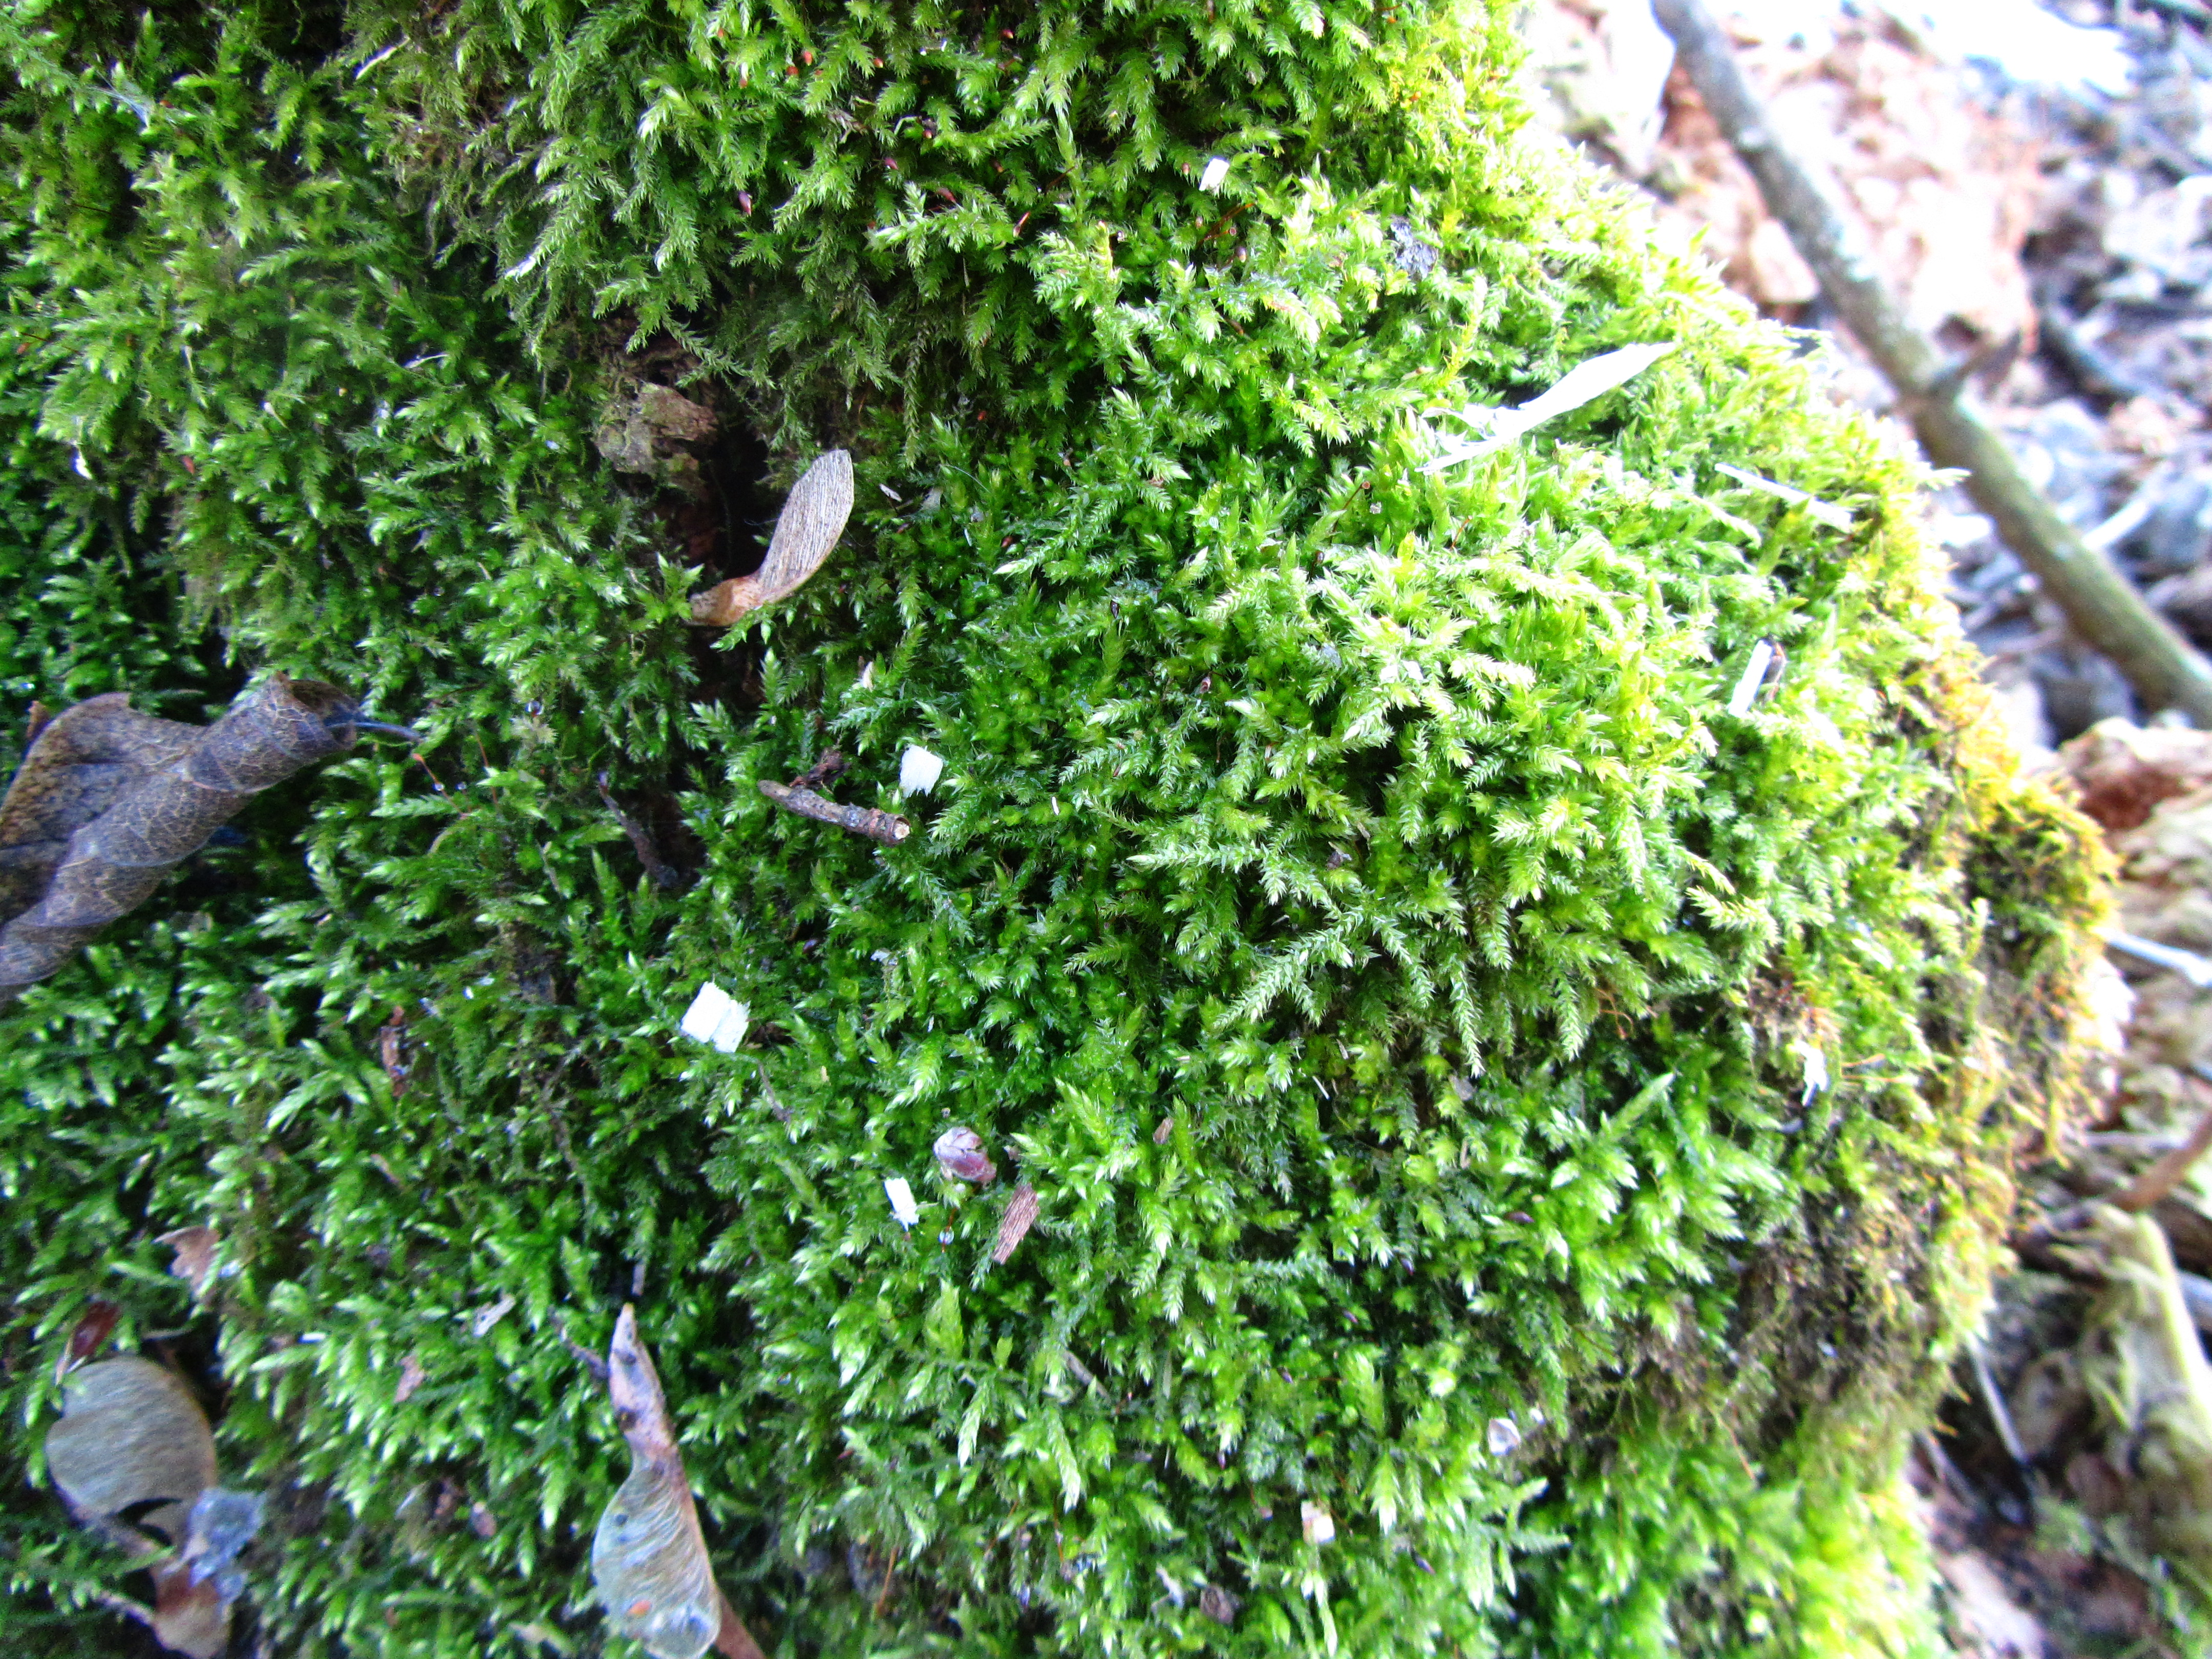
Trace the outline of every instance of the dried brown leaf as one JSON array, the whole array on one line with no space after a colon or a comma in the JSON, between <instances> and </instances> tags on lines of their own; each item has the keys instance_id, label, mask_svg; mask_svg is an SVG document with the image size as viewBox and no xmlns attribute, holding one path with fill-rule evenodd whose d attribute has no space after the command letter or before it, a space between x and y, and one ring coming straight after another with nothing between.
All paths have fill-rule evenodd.
<instances>
[{"instance_id":1,"label":"dried brown leaf","mask_svg":"<svg viewBox=\"0 0 2212 1659\"><path fill-rule=\"evenodd\" d=\"M177 1230L160 1237L156 1242L172 1248L173 1255L170 1273L186 1281L196 1301L202 1294L212 1268L220 1236L215 1229L206 1226L195 1226Z\"/></svg>"},{"instance_id":2,"label":"dried brown leaf","mask_svg":"<svg viewBox=\"0 0 2212 1659\"><path fill-rule=\"evenodd\" d=\"M843 450L832 450L819 457L793 489L782 510L759 570L752 574L732 579L691 597L691 622L702 626L728 626L758 607L786 598L818 571L842 534L854 502L854 476L850 455Z\"/></svg>"},{"instance_id":3,"label":"dried brown leaf","mask_svg":"<svg viewBox=\"0 0 2212 1659\"><path fill-rule=\"evenodd\" d=\"M0 808L0 1005L56 970L88 939L135 907L254 795L313 763L343 751L354 743L359 711L351 698L334 686L276 675L245 695L211 727L192 727L137 714L119 692L76 704L49 722L32 744Z\"/></svg>"},{"instance_id":4,"label":"dried brown leaf","mask_svg":"<svg viewBox=\"0 0 2212 1659\"><path fill-rule=\"evenodd\" d=\"M58 1386L70 1371L85 1363L106 1344L120 1316L120 1309L115 1304L99 1298L91 1302L74 1328L55 1369L54 1379Z\"/></svg>"},{"instance_id":5,"label":"dried brown leaf","mask_svg":"<svg viewBox=\"0 0 2212 1659\"><path fill-rule=\"evenodd\" d=\"M229 1603L212 1580L193 1583L191 1565L180 1560L166 1564L154 1570L156 1598L149 1626L164 1648L197 1659L220 1659L228 1646L230 1628Z\"/></svg>"},{"instance_id":6,"label":"dried brown leaf","mask_svg":"<svg viewBox=\"0 0 2212 1659\"><path fill-rule=\"evenodd\" d=\"M399 1379L395 1392L395 1403L405 1404L427 1380L427 1373L420 1359L415 1353L410 1352L402 1358Z\"/></svg>"},{"instance_id":7,"label":"dried brown leaf","mask_svg":"<svg viewBox=\"0 0 2212 1659\"><path fill-rule=\"evenodd\" d=\"M994 1261L1005 1264L1033 1225L1038 1212L1038 1198L1031 1185L1024 1179L1013 1191L1002 1216L993 1255Z\"/></svg>"}]
</instances>

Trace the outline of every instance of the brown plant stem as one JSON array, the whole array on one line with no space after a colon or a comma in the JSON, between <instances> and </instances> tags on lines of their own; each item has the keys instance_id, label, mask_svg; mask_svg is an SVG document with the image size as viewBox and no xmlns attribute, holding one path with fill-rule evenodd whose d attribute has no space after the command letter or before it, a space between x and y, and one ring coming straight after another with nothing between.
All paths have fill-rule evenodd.
<instances>
[{"instance_id":1,"label":"brown plant stem","mask_svg":"<svg viewBox=\"0 0 2212 1659\"><path fill-rule=\"evenodd\" d=\"M1701 0L1653 0L1657 20L1676 42L1681 64L1708 110L1757 181L1764 198L1819 280L1822 291L1890 382L1924 450L1938 465L1964 471L1966 490L2084 641L2112 660L2149 709L2179 708L2200 728L2212 728L2212 665L2154 611L2117 567L2063 520L2024 472L2001 435L1962 396L1963 387L1935 343L1913 326L1875 273L1864 241L1802 163L1778 140L1760 101L1747 85L1724 30Z\"/></svg>"}]
</instances>

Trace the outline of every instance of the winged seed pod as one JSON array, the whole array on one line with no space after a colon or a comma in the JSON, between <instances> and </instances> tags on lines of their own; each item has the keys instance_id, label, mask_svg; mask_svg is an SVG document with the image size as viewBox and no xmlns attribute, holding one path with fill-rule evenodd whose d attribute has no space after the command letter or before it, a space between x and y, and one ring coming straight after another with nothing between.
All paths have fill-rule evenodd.
<instances>
[{"instance_id":1,"label":"winged seed pod","mask_svg":"<svg viewBox=\"0 0 2212 1659\"><path fill-rule=\"evenodd\" d=\"M359 730L404 731L362 719L353 698L336 686L276 675L245 693L213 726L195 727L138 714L120 692L76 703L42 727L0 804L0 1006L14 1000L25 987L52 974L84 943L136 906L253 796L312 763L350 749Z\"/></svg>"},{"instance_id":2,"label":"winged seed pod","mask_svg":"<svg viewBox=\"0 0 2212 1659\"><path fill-rule=\"evenodd\" d=\"M760 1650L729 1607L714 1577L691 1492L655 1370L638 1334L634 1308L623 1307L608 1352L608 1388L618 1423L634 1458L631 1473L603 1514L594 1536L591 1561L595 1589L615 1631L640 1643L657 1659L696 1659L711 1647L733 1659L760 1659Z\"/></svg>"},{"instance_id":3,"label":"winged seed pod","mask_svg":"<svg viewBox=\"0 0 2212 1659\"><path fill-rule=\"evenodd\" d=\"M63 1417L47 1431L45 1449L49 1474L73 1516L134 1557L157 1554L160 1547L142 1528L150 1528L185 1553L154 1569L157 1602L145 1620L164 1647L201 1659L216 1659L228 1645L230 1622L227 1589L234 1581L196 1581L191 1561L207 1551L195 1548L191 1522L202 1495L216 1486L216 1447L206 1418L185 1383L167 1369L140 1357L126 1356L104 1360L70 1373L64 1386Z\"/></svg>"},{"instance_id":4,"label":"winged seed pod","mask_svg":"<svg viewBox=\"0 0 2212 1659\"><path fill-rule=\"evenodd\" d=\"M752 574L730 579L690 597L691 622L701 626L729 626L759 607L787 597L817 571L840 538L854 504L854 473L849 453L833 449L817 459L793 488L780 515L760 568Z\"/></svg>"}]
</instances>

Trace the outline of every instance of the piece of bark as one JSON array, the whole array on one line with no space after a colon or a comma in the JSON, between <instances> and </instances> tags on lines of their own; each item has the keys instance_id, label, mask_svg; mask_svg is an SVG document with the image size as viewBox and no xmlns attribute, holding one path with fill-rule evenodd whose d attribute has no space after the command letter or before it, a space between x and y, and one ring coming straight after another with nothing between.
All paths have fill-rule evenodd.
<instances>
[{"instance_id":1,"label":"piece of bark","mask_svg":"<svg viewBox=\"0 0 2212 1659\"><path fill-rule=\"evenodd\" d=\"M2212 665L2154 611L2113 562L2066 522L2027 476L1995 427L1962 397L1962 380L1934 342L1913 326L1875 274L1869 250L1804 166L1779 142L1761 102L1746 82L1726 33L1702 0L1654 0L1654 14L1677 46L1680 64L1711 113L1759 184L1761 195L1818 278L1823 292L1891 384L1924 450L1937 465L1964 470L1968 493L2083 640L2113 662L2148 708L2181 708L2200 728L2212 727Z\"/></svg>"},{"instance_id":2,"label":"piece of bark","mask_svg":"<svg viewBox=\"0 0 2212 1659\"><path fill-rule=\"evenodd\" d=\"M760 791L778 806L794 814L826 823L890 846L903 841L911 831L911 823L902 817L878 810L838 804L809 790L794 788L763 780L757 784Z\"/></svg>"},{"instance_id":3,"label":"piece of bark","mask_svg":"<svg viewBox=\"0 0 2212 1659\"><path fill-rule=\"evenodd\" d=\"M601 1517L592 1544L592 1567L595 1588L611 1625L619 1633L641 1643L656 1659L697 1659L711 1647L732 1659L760 1659L760 1650L717 1585L699 1524L696 1506L657 1374L639 1335L633 1307L623 1307L607 1355L609 1394L633 1459L632 1471Z\"/></svg>"},{"instance_id":4,"label":"piece of bark","mask_svg":"<svg viewBox=\"0 0 2212 1659\"><path fill-rule=\"evenodd\" d=\"M334 686L276 675L246 694L211 727L191 727L131 710L125 694L108 694L71 707L47 725L24 757L0 810L0 1007L58 969L82 945L145 899L172 870L255 795L313 763L347 750L365 723L351 697Z\"/></svg>"},{"instance_id":5,"label":"piece of bark","mask_svg":"<svg viewBox=\"0 0 2212 1659\"><path fill-rule=\"evenodd\" d=\"M690 598L691 620L696 626L729 626L758 607L786 598L818 571L842 534L854 503L854 472L848 452L834 449L819 457L793 489L781 514L760 568L754 574L726 580Z\"/></svg>"},{"instance_id":6,"label":"piece of bark","mask_svg":"<svg viewBox=\"0 0 2212 1659\"><path fill-rule=\"evenodd\" d=\"M1002 1266L1007 1262L1036 1220L1039 1209L1038 1197L1030 1183L1024 1179L1012 1192L1002 1216L993 1252L993 1260Z\"/></svg>"}]
</instances>

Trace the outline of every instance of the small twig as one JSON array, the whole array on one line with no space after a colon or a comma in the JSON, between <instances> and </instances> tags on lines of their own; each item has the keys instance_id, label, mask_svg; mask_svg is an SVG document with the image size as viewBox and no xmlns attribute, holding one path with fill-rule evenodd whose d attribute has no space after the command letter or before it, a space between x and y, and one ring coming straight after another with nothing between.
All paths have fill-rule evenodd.
<instances>
[{"instance_id":1,"label":"small twig","mask_svg":"<svg viewBox=\"0 0 2212 1659\"><path fill-rule=\"evenodd\" d=\"M2002 1396L1988 1366L1985 1352L1978 1337L1970 1339L1967 1346L1971 1361L1987 1410L2011 1459L2025 1473L2029 1468L2029 1461Z\"/></svg>"},{"instance_id":2,"label":"small twig","mask_svg":"<svg viewBox=\"0 0 2212 1659\"><path fill-rule=\"evenodd\" d=\"M1767 112L1744 77L1728 34L1703 0L1654 0L1656 19L1677 44L1679 61L1707 109L1759 185L1763 198L1818 279L1823 294L1898 392L1899 407L1937 465L1964 470L1969 495L2081 639L2112 660L2148 708L2182 708L2201 726L2212 726L2212 667L2101 551L2089 545L2033 483L1989 418L1944 382L1945 358L1881 281L1867 237L1780 137Z\"/></svg>"},{"instance_id":3,"label":"small twig","mask_svg":"<svg viewBox=\"0 0 2212 1659\"><path fill-rule=\"evenodd\" d=\"M903 841L911 833L911 825L905 818L878 810L837 804L809 790L792 787L763 780L757 787L775 805L795 814L838 827L890 846Z\"/></svg>"},{"instance_id":4,"label":"small twig","mask_svg":"<svg viewBox=\"0 0 2212 1659\"><path fill-rule=\"evenodd\" d=\"M2118 1209L2131 1213L2140 1213L2153 1208L2179 1185L2198 1158L2212 1146L2212 1110L2207 1110L2183 1145L2165 1154L2125 1188L2106 1200Z\"/></svg>"},{"instance_id":5,"label":"small twig","mask_svg":"<svg viewBox=\"0 0 2212 1659\"><path fill-rule=\"evenodd\" d=\"M102 1588L94 1588L90 1591L94 1599L105 1607L150 1629L154 1627L155 1615L154 1610L122 1594Z\"/></svg>"},{"instance_id":6,"label":"small twig","mask_svg":"<svg viewBox=\"0 0 2212 1659\"><path fill-rule=\"evenodd\" d=\"M835 778L846 769L848 763L838 749L832 747L825 751L816 763L792 781L789 787L794 789L812 789Z\"/></svg>"},{"instance_id":7,"label":"small twig","mask_svg":"<svg viewBox=\"0 0 2212 1659\"><path fill-rule=\"evenodd\" d=\"M880 1619L884 1612L891 1589L902 1539L895 1538L891 1547L882 1585L874 1605L873 1613L875 1617Z\"/></svg>"},{"instance_id":8,"label":"small twig","mask_svg":"<svg viewBox=\"0 0 2212 1659\"><path fill-rule=\"evenodd\" d=\"M623 810L608 787L608 773L601 771L595 779L598 792L604 804L630 842L647 875L656 886L665 891L678 890L684 884L682 875L663 860L647 829Z\"/></svg>"}]
</instances>

